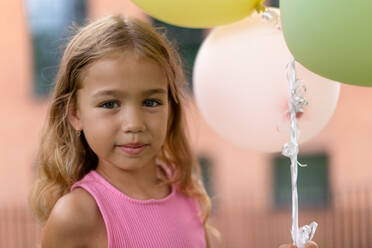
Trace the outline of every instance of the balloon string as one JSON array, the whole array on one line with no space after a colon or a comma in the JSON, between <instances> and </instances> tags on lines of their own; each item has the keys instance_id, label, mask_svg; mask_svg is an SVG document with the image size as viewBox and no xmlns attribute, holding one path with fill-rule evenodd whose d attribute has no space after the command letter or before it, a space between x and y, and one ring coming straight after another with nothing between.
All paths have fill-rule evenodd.
<instances>
[{"instance_id":1,"label":"balloon string","mask_svg":"<svg viewBox=\"0 0 372 248\"><path fill-rule=\"evenodd\" d=\"M303 165L298 162L298 145L297 140L299 133L296 116L298 112L303 112L303 107L309 103L303 98L306 92L306 88L303 82L298 81L296 74L295 63L295 59L292 57L290 62L287 67L287 78L290 84L289 91L289 97L288 99L289 111L285 114L290 116L290 127L288 131L290 135L290 142L283 146L282 154L290 158L291 162L291 176L292 198L292 227L291 232L293 243L298 248L303 248L307 242L313 238L317 227L317 223L313 221L310 225L306 225L300 228L298 224L298 195L297 188L298 166L304 167L308 166L305 164ZM262 14L262 18L272 24L277 29L281 30L280 21L280 15L267 7Z\"/></svg>"},{"instance_id":2,"label":"balloon string","mask_svg":"<svg viewBox=\"0 0 372 248\"><path fill-rule=\"evenodd\" d=\"M307 105L307 101L303 98L306 88L303 83L299 82L297 79L295 65L295 59L292 57L288 67L287 77L289 82L289 98L288 102L289 104L290 126L290 142L283 146L282 154L290 158L291 162L291 176L292 198L292 227L291 232L293 243L298 248L304 248L305 244L314 236L317 227L317 223L313 222L309 225L299 228L298 223L298 196L297 187L298 165L303 166L298 161L298 154L299 150L297 141L299 132L297 124L296 114L299 112L303 112L303 107Z\"/></svg>"}]
</instances>

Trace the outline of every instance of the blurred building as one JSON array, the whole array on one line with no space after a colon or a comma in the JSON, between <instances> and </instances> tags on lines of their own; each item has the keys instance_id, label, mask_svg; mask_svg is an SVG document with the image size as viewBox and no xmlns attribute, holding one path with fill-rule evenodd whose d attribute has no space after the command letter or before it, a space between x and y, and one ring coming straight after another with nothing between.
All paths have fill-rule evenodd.
<instances>
[{"instance_id":1,"label":"blurred building","mask_svg":"<svg viewBox=\"0 0 372 248\"><path fill-rule=\"evenodd\" d=\"M168 37L176 42L185 61L185 69L191 84L193 59L208 30L193 30L171 26L149 17L128 0L108 0L104 1L90 0L14 0L0 2L0 28L2 36L0 40L0 82L2 86L0 101L0 115L2 119L0 131L0 163L2 169L0 175L0 247L35 247L40 233L27 208L27 197L34 177L36 154L55 74L63 48L71 32L67 27L74 23L78 24L112 13L124 13L168 28ZM372 88L342 85L339 102L335 113L325 129L311 141L300 146L300 162L309 163L309 167L299 169L300 225L306 224L315 219L320 224L315 237L321 247L354 248L372 247L372 239L368 233L372 223L372 181L370 177L372 173L372 115L368 109L372 100ZM273 247L291 240L290 233L290 181L289 160L278 154L266 154L233 146L211 130L200 115L191 96L188 111L192 141L201 163L206 187L213 200L212 222L220 229L222 236L221 247Z\"/></svg>"}]
</instances>

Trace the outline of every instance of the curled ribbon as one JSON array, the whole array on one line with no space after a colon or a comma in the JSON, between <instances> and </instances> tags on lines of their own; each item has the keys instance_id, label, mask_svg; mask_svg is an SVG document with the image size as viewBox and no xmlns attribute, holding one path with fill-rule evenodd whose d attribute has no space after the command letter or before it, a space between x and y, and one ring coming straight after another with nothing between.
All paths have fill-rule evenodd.
<instances>
[{"instance_id":1,"label":"curled ribbon","mask_svg":"<svg viewBox=\"0 0 372 248\"><path fill-rule=\"evenodd\" d=\"M280 22L280 18L279 14L272 9L268 8L265 8L262 14L262 18L270 23L276 28L280 30L281 28Z\"/></svg>"},{"instance_id":2,"label":"curled ribbon","mask_svg":"<svg viewBox=\"0 0 372 248\"><path fill-rule=\"evenodd\" d=\"M304 98L306 88L303 83L298 81L296 76L295 61L293 57L287 67L288 71L287 76L290 86L290 94L288 102L289 104L290 124L290 142L289 142L283 146L282 154L285 156L290 158L291 162L291 175L292 197L292 227L291 232L293 243L298 248L304 248L306 243L312 239L315 233L318 224L315 221L310 224L299 228L298 224L298 198L297 187L298 165L302 166L306 166L299 163L297 160L299 150L297 141L297 137L299 132L297 124L296 115L299 112L303 112L303 107L309 103Z\"/></svg>"},{"instance_id":3,"label":"curled ribbon","mask_svg":"<svg viewBox=\"0 0 372 248\"><path fill-rule=\"evenodd\" d=\"M316 229L318 225L314 220L311 224L307 225L304 226L299 229L299 233L297 237L297 246L298 248L302 248L305 247L306 243L312 239L315 233Z\"/></svg>"}]
</instances>

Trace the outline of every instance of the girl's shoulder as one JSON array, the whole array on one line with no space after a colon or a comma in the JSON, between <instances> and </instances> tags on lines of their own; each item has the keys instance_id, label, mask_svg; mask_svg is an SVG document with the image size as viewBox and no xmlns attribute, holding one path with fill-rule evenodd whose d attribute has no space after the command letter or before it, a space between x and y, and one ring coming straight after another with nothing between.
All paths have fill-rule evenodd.
<instances>
[{"instance_id":1,"label":"girl's shoulder","mask_svg":"<svg viewBox=\"0 0 372 248\"><path fill-rule=\"evenodd\" d=\"M78 188L68 193L59 199L52 210L43 230L43 245L46 243L45 247L53 247L46 244L62 244L61 247L68 247L77 245L80 246L88 246L92 241L91 237L98 234L100 230L96 227L103 226L99 223L103 221L98 207L95 201L90 194L81 188Z\"/></svg>"},{"instance_id":2,"label":"girl's shoulder","mask_svg":"<svg viewBox=\"0 0 372 248\"><path fill-rule=\"evenodd\" d=\"M85 190L81 188L77 188L60 198L56 205L56 207L59 209L55 211L62 211L69 216L75 217L75 219L81 219L81 224L92 224L92 222L95 222L100 212L98 207L93 197ZM57 206L58 203L61 206Z\"/></svg>"}]
</instances>

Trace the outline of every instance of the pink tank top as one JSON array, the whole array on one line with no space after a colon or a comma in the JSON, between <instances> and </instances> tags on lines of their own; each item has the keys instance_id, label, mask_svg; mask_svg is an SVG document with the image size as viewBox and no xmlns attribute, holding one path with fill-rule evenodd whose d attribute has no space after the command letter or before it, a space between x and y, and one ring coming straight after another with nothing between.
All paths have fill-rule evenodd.
<instances>
[{"instance_id":1,"label":"pink tank top","mask_svg":"<svg viewBox=\"0 0 372 248\"><path fill-rule=\"evenodd\" d=\"M179 192L176 186L172 185L171 193L166 197L162 199L139 200L131 198L112 185L93 169L82 179L74 184L71 188L72 191L79 186L89 192L95 200L103 217L106 228L108 241L108 248L206 248L205 234L203 226L199 216L200 209L196 200L185 196ZM161 165L165 170L164 165Z\"/></svg>"}]
</instances>

